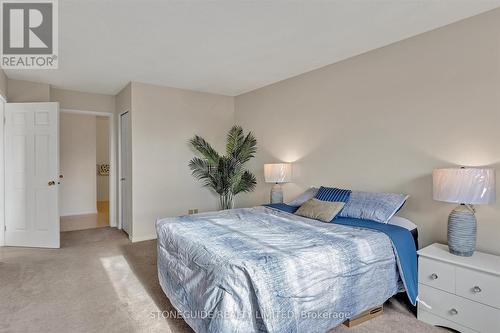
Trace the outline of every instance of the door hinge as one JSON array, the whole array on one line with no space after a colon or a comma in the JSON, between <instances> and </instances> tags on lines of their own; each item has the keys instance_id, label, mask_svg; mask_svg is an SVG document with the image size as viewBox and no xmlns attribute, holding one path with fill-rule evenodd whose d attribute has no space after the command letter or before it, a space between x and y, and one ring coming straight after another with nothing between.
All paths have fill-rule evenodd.
<instances>
[{"instance_id":1,"label":"door hinge","mask_svg":"<svg viewBox=\"0 0 500 333\"><path fill-rule=\"evenodd\" d=\"M4 225L4 231L6 231L6 225Z\"/></svg>"}]
</instances>

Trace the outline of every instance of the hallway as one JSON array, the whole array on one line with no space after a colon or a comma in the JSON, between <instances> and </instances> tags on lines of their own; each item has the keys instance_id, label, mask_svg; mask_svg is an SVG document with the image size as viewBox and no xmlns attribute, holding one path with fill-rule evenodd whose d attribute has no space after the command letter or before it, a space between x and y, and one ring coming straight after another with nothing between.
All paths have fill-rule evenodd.
<instances>
[{"instance_id":1,"label":"hallway","mask_svg":"<svg viewBox=\"0 0 500 333\"><path fill-rule=\"evenodd\" d=\"M109 201L98 201L97 204L97 214L88 214L80 215L64 216L59 219L61 224L60 229L61 232L70 231L82 230L96 228L109 227Z\"/></svg>"}]
</instances>

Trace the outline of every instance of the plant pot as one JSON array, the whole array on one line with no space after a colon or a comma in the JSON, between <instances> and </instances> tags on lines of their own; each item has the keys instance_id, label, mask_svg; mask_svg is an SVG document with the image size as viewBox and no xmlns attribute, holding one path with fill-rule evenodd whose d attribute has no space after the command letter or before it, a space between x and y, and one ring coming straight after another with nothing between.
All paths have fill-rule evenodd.
<instances>
[{"instance_id":1,"label":"plant pot","mask_svg":"<svg viewBox=\"0 0 500 333\"><path fill-rule=\"evenodd\" d=\"M232 209L234 205L234 198L232 194L228 194L224 195L220 195L220 209L223 210Z\"/></svg>"}]
</instances>

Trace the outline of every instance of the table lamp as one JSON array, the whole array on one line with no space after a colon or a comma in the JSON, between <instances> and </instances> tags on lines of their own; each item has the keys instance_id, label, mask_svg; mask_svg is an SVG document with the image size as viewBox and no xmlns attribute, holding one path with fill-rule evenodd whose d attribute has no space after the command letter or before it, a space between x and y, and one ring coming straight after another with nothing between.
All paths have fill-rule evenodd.
<instances>
[{"instance_id":1,"label":"table lamp","mask_svg":"<svg viewBox=\"0 0 500 333\"><path fill-rule=\"evenodd\" d=\"M265 182L274 184L271 190L270 201L272 203L283 203L283 192L281 184L286 183L291 181L291 164L285 163L279 163L277 164L264 164L264 170Z\"/></svg>"},{"instance_id":2,"label":"table lamp","mask_svg":"<svg viewBox=\"0 0 500 333\"><path fill-rule=\"evenodd\" d=\"M450 214L448 220L448 245L450 253L460 256L471 257L475 250L476 244L477 224L475 214L474 204L489 204L495 202L496 198L495 175L495 169L467 168L450 168L446 169L435 169L433 172L433 196L434 200L454 203L460 203Z\"/></svg>"}]
</instances>

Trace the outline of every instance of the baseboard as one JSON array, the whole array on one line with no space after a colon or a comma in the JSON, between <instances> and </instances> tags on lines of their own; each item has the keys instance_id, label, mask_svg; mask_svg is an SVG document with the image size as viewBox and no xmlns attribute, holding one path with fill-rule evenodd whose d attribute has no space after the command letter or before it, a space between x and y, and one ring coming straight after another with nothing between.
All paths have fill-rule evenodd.
<instances>
[{"instance_id":1,"label":"baseboard","mask_svg":"<svg viewBox=\"0 0 500 333\"><path fill-rule=\"evenodd\" d=\"M91 211L81 212L74 213L62 215L60 215L61 218L65 217L69 217L83 215L88 215L97 214L98 212L96 209L95 211Z\"/></svg>"},{"instance_id":2,"label":"baseboard","mask_svg":"<svg viewBox=\"0 0 500 333\"><path fill-rule=\"evenodd\" d=\"M156 233L152 235L136 236L138 237L133 236L131 240L134 243L144 241L152 240L157 239L157 237Z\"/></svg>"}]
</instances>

